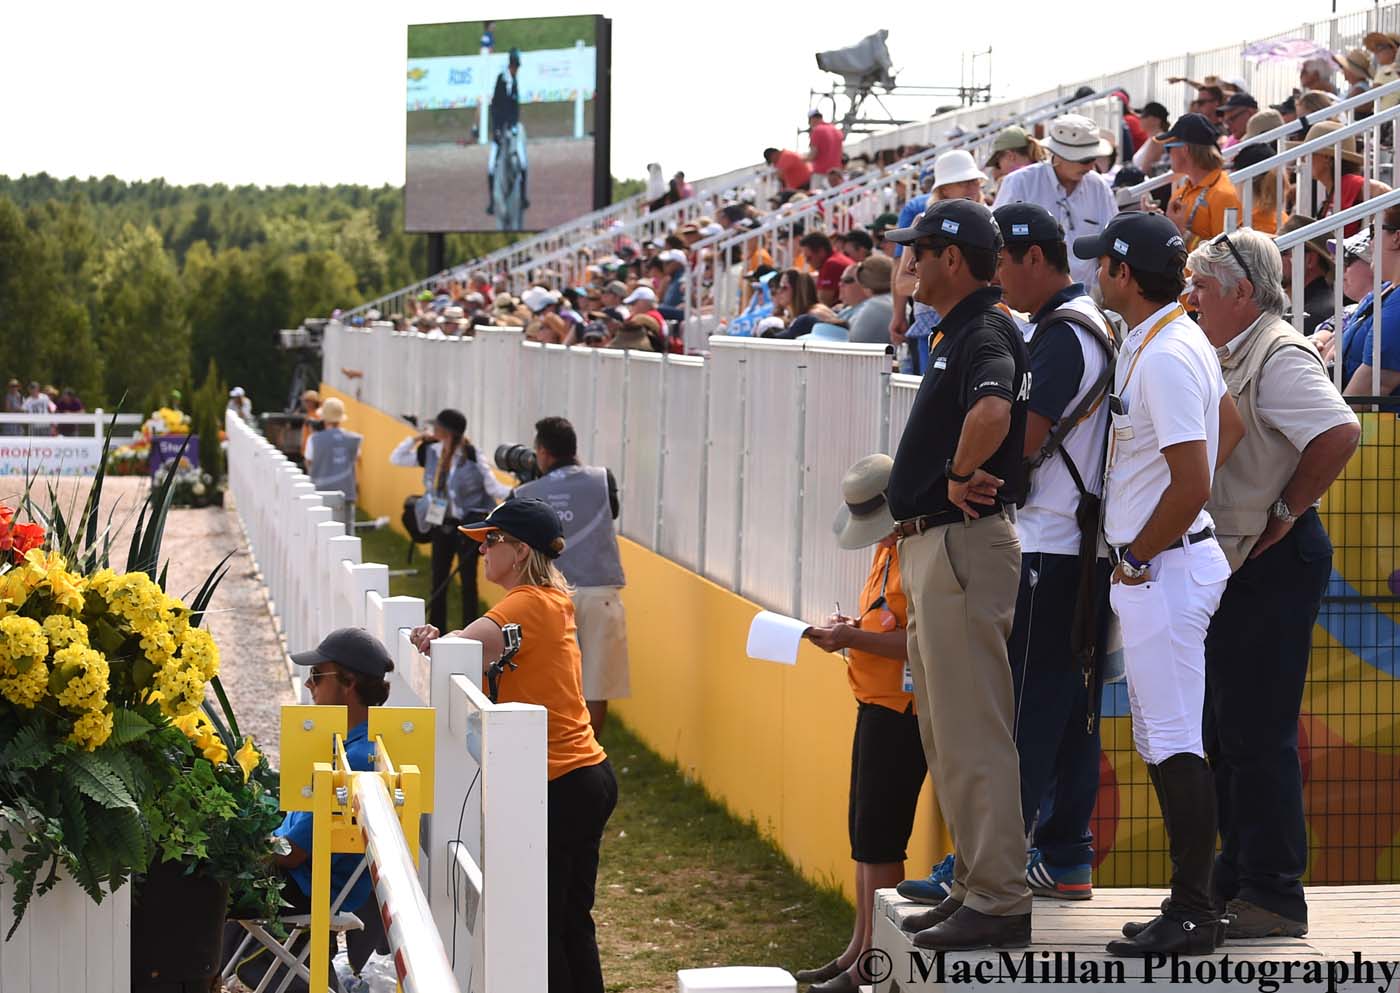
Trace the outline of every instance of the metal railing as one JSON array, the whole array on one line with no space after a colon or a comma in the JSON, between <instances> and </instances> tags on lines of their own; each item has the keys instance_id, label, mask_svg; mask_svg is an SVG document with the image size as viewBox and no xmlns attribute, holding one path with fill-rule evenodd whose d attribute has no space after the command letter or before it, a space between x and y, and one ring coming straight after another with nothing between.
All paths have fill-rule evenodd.
<instances>
[{"instance_id":1,"label":"metal railing","mask_svg":"<svg viewBox=\"0 0 1400 993\"><path fill-rule=\"evenodd\" d=\"M537 922L546 897L546 711L527 704L493 704L481 690L482 656L479 642L444 637L434 641L430 657L416 651L407 633L424 621L424 602L416 597L389 596L387 565L361 562L362 543L333 518L332 505L341 494L317 492L307 476L239 417L227 417L229 482L255 563L265 584L288 654L312 647L332 628L361 626L382 641L396 662L387 706L426 706L436 710L431 811L423 827L416 880L423 893L397 907L395 949L407 956L398 966L401 978L430 975L440 962L413 963L413 948L446 950L457 985L462 991L507 989L541 993L547 988L546 932ZM403 914L424 895L441 944L404 932L425 916ZM295 688L304 703L308 697L298 678Z\"/></svg>"}]
</instances>

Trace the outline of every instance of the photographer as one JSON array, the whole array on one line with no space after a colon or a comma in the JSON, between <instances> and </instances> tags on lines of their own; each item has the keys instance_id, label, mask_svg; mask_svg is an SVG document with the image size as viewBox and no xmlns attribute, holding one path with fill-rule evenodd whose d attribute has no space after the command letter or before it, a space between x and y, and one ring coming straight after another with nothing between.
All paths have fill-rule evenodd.
<instances>
[{"instance_id":1,"label":"photographer","mask_svg":"<svg viewBox=\"0 0 1400 993\"><path fill-rule=\"evenodd\" d=\"M558 566L573 587L582 662L583 689L594 731L600 733L606 718L608 701L630 696L626 619L619 591L625 584L614 524L620 510L616 479L607 468L580 465L577 459L577 436L571 423L562 417L546 417L536 423L535 456L540 477L515 489L515 497L541 499L558 513L568 545Z\"/></svg>"},{"instance_id":2,"label":"photographer","mask_svg":"<svg viewBox=\"0 0 1400 993\"><path fill-rule=\"evenodd\" d=\"M446 588L451 579L453 558L459 562L460 570L463 624L469 623L478 616L477 544L463 539L457 528L465 521L482 518L498 501L508 497L509 491L497 478L486 460L466 436L467 419L460 411L449 408L442 410L423 433L405 438L390 455L390 464L407 467L422 466L425 492L413 507L419 533L431 536L431 594L429 600L429 621L440 630L447 628Z\"/></svg>"},{"instance_id":3,"label":"photographer","mask_svg":"<svg viewBox=\"0 0 1400 993\"><path fill-rule=\"evenodd\" d=\"M554 564L566 546L559 516L546 503L531 499L513 499L496 508L485 520L461 528L467 539L480 544L486 578L508 592L486 615L451 635L481 642L483 662L498 660L505 650L504 627L514 624L520 627L520 646L511 667L501 673L498 701L537 704L547 709L547 916L549 989L555 993L603 993L604 987L592 915L602 834L617 801L617 782L611 766L591 727L580 680L580 657L568 582ZM441 629L429 624L412 630L411 641L421 652L429 652Z\"/></svg>"}]
</instances>

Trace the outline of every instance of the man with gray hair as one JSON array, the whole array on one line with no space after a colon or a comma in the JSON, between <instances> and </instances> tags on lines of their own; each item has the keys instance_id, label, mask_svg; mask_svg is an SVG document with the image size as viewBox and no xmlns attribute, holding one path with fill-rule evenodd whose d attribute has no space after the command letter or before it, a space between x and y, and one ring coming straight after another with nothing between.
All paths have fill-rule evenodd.
<instances>
[{"instance_id":1,"label":"man with gray hair","mask_svg":"<svg viewBox=\"0 0 1400 993\"><path fill-rule=\"evenodd\" d=\"M1331 571L1332 548L1314 505L1346 465L1360 438L1359 421L1333 386L1313 345L1281 317L1285 306L1281 256L1271 237L1243 228L1199 246L1189 257L1191 306L1198 311L1203 331L1220 356L1225 379L1245 425L1245 436L1215 475L1207 508L1233 572L1206 635L1205 745L1215 777L1221 845L1212 876L1213 899L1226 907L1227 939L1306 935L1308 915L1301 879L1307 864L1308 847L1298 750L1298 719L1310 655L1311 633Z\"/></svg>"},{"instance_id":2,"label":"man with gray hair","mask_svg":"<svg viewBox=\"0 0 1400 993\"><path fill-rule=\"evenodd\" d=\"M1337 95L1335 80L1336 65L1329 56L1315 56L1304 61L1300 68L1300 87L1302 91L1318 90Z\"/></svg>"}]
</instances>

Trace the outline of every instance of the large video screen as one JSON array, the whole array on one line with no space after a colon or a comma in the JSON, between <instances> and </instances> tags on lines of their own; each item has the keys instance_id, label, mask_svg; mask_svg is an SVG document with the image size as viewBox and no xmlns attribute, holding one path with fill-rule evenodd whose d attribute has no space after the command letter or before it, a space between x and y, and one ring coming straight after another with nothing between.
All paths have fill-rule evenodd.
<instances>
[{"instance_id":1,"label":"large video screen","mask_svg":"<svg viewBox=\"0 0 1400 993\"><path fill-rule=\"evenodd\" d=\"M407 35L407 148L404 227L411 232L540 231L606 205L609 199L609 20L595 15L409 25Z\"/></svg>"}]
</instances>

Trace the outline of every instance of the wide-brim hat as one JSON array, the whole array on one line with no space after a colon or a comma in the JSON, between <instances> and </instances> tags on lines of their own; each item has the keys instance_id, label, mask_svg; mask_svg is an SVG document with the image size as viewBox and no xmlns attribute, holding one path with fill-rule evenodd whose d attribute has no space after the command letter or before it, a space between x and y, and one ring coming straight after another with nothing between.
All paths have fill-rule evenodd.
<instances>
[{"instance_id":1,"label":"wide-brim hat","mask_svg":"<svg viewBox=\"0 0 1400 993\"><path fill-rule=\"evenodd\" d=\"M985 181L989 178L981 171L970 153L960 148L942 153L936 158L934 166L934 184L935 188L947 185L971 181Z\"/></svg>"},{"instance_id":2,"label":"wide-brim hat","mask_svg":"<svg viewBox=\"0 0 1400 993\"><path fill-rule=\"evenodd\" d=\"M1393 47L1400 47L1400 33L1373 31L1364 36L1362 44L1367 51L1374 52L1381 44L1387 44Z\"/></svg>"},{"instance_id":3,"label":"wide-brim hat","mask_svg":"<svg viewBox=\"0 0 1400 993\"><path fill-rule=\"evenodd\" d=\"M1344 70L1349 69L1362 75L1371 80L1374 76L1370 55L1365 48L1352 48L1343 55L1333 54L1333 59L1339 67Z\"/></svg>"},{"instance_id":4,"label":"wide-brim hat","mask_svg":"<svg viewBox=\"0 0 1400 993\"><path fill-rule=\"evenodd\" d=\"M1113 146L1101 137L1097 126L1093 121L1080 115L1068 114L1057 118L1052 121L1043 144L1053 154L1068 161L1085 162L1115 153Z\"/></svg>"},{"instance_id":5,"label":"wide-brim hat","mask_svg":"<svg viewBox=\"0 0 1400 993\"><path fill-rule=\"evenodd\" d=\"M1318 150L1315 154L1339 154L1342 160L1358 164L1364 164L1364 158L1358 149L1355 136L1347 136L1328 148ZM1342 123L1335 121L1329 120L1319 122L1311 126L1307 132L1305 142L1334 133L1342 128Z\"/></svg>"},{"instance_id":6,"label":"wide-brim hat","mask_svg":"<svg viewBox=\"0 0 1400 993\"><path fill-rule=\"evenodd\" d=\"M1333 256L1328 247L1328 238L1325 234L1315 236L1303 243L1305 248L1318 254L1330 268L1333 263ZM1301 214L1292 214L1283 224L1276 237L1283 236L1315 222L1315 218Z\"/></svg>"},{"instance_id":7,"label":"wide-brim hat","mask_svg":"<svg viewBox=\"0 0 1400 993\"><path fill-rule=\"evenodd\" d=\"M881 452L861 459L848 469L842 481L843 504L839 509L833 523L833 530L839 547L850 550L865 548L878 542L892 533L895 523L885 495L893 465L893 459Z\"/></svg>"},{"instance_id":8,"label":"wide-brim hat","mask_svg":"<svg viewBox=\"0 0 1400 993\"><path fill-rule=\"evenodd\" d=\"M343 402L335 397L331 397L322 402L320 409L320 419L326 423L331 424L344 422L347 418Z\"/></svg>"}]
</instances>

